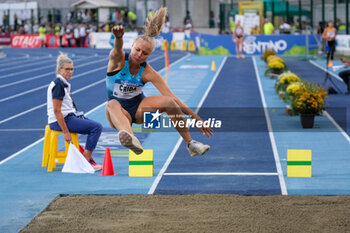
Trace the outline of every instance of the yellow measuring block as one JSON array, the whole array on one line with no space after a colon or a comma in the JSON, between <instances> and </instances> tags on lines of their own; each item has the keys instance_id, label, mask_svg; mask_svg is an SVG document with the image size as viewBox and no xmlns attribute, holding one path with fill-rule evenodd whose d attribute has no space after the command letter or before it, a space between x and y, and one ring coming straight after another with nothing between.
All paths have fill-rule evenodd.
<instances>
[{"instance_id":1,"label":"yellow measuring block","mask_svg":"<svg viewBox=\"0 0 350 233\"><path fill-rule=\"evenodd\" d=\"M195 51L196 49L195 45L193 40L191 40L188 45L188 51Z\"/></svg>"},{"instance_id":2,"label":"yellow measuring block","mask_svg":"<svg viewBox=\"0 0 350 233\"><path fill-rule=\"evenodd\" d=\"M163 44L162 45L161 50L165 50L166 48L167 46L168 48L168 44L167 40L163 40Z\"/></svg>"},{"instance_id":3,"label":"yellow measuring block","mask_svg":"<svg viewBox=\"0 0 350 233\"><path fill-rule=\"evenodd\" d=\"M137 155L129 149L129 176L134 177L152 177L153 175L154 170L153 161L153 150L144 150L142 154L138 155Z\"/></svg>"},{"instance_id":4,"label":"yellow measuring block","mask_svg":"<svg viewBox=\"0 0 350 233\"><path fill-rule=\"evenodd\" d=\"M176 41L173 40L171 41L170 50L177 50L177 45Z\"/></svg>"},{"instance_id":5,"label":"yellow measuring block","mask_svg":"<svg viewBox=\"0 0 350 233\"><path fill-rule=\"evenodd\" d=\"M182 49L180 50L185 51L187 50L187 42L185 41L183 41L182 45Z\"/></svg>"},{"instance_id":6,"label":"yellow measuring block","mask_svg":"<svg viewBox=\"0 0 350 233\"><path fill-rule=\"evenodd\" d=\"M311 164L312 166L312 151L310 150L288 150L287 155L287 176L290 177L311 177L312 175Z\"/></svg>"}]
</instances>

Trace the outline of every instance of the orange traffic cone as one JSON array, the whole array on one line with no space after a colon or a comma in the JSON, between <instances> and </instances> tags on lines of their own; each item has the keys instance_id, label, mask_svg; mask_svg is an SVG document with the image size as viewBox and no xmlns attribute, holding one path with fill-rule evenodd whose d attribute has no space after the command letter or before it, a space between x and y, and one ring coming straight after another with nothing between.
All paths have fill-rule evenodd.
<instances>
[{"instance_id":1,"label":"orange traffic cone","mask_svg":"<svg viewBox=\"0 0 350 233\"><path fill-rule=\"evenodd\" d=\"M102 174L100 175L105 176L112 176L117 175L114 172L114 170L111 156L110 149L108 146L105 151L104 161L103 165Z\"/></svg>"}]
</instances>

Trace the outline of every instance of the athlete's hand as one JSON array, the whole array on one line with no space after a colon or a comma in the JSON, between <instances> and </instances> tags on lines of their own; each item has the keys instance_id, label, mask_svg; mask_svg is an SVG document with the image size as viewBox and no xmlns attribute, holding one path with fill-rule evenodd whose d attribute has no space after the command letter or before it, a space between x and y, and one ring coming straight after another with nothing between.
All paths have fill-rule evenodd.
<instances>
[{"instance_id":1,"label":"athlete's hand","mask_svg":"<svg viewBox=\"0 0 350 233\"><path fill-rule=\"evenodd\" d=\"M207 136L208 138L213 135L213 130L209 127L205 127L204 126L198 128L199 130L202 134ZM202 126L204 122L199 116L196 119L196 121L200 121L202 122Z\"/></svg>"},{"instance_id":2,"label":"athlete's hand","mask_svg":"<svg viewBox=\"0 0 350 233\"><path fill-rule=\"evenodd\" d=\"M112 32L116 38L122 38L124 34L125 30L125 28L121 25L117 25L112 28Z\"/></svg>"}]
</instances>

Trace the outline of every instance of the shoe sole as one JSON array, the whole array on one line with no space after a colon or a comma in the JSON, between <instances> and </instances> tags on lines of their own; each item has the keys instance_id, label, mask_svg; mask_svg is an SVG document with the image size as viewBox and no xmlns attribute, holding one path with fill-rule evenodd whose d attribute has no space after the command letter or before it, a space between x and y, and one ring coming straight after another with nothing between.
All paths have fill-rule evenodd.
<instances>
[{"instance_id":1,"label":"shoe sole","mask_svg":"<svg viewBox=\"0 0 350 233\"><path fill-rule=\"evenodd\" d=\"M137 139L137 138L131 135L131 134L124 130L121 130L118 135L120 143L125 147L129 148L131 150L136 154L138 155L142 153L143 151L143 149L141 145Z\"/></svg>"},{"instance_id":2,"label":"shoe sole","mask_svg":"<svg viewBox=\"0 0 350 233\"><path fill-rule=\"evenodd\" d=\"M207 152L210 148L210 146L205 147L200 153L197 154L195 153L192 154L192 153L189 154L193 157L197 155L201 155L201 156Z\"/></svg>"}]
</instances>

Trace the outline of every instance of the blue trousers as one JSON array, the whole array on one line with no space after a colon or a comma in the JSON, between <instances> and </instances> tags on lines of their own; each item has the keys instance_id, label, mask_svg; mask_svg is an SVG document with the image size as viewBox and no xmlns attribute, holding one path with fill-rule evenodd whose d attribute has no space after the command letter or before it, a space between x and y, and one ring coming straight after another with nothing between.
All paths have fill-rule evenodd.
<instances>
[{"instance_id":1,"label":"blue trousers","mask_svg":"<svg viewBox=\"0 0 350 233\"><path fill-rule=\"evenodd\" d=\"M81 134L88 134L85 149L92 151L95 149L103 128L101 124L95 121L86 118L84 119L79 118L75 116L76 115L72 113L67 115L64 119L68 129L71 132ZM51 129L57 131L61 131L61 128L57 122L54 122L49 125Z\"/></svg>"}]
</instances>

